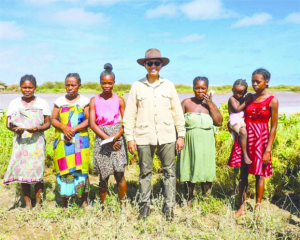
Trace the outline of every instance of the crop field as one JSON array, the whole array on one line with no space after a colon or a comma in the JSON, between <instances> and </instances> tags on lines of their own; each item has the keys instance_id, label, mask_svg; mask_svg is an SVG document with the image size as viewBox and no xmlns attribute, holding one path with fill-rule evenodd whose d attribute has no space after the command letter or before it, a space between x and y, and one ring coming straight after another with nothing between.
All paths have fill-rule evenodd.
<instances>
[{"instance_id":1,"label":"crop field","mask_svg":"<svg viewBox=\"0 0 300 240\"><path fill-rule=\"evenodd\" d=\"M68 210L64 213L61 206L61 200L54 191L55 183L55 177L53 169L53 149L54 131L53 127L44 133L47 139L46 152L46 167L42 207L35 207L31 210L25 210L20 184L0 185L0 239L135 239L265 239L300 239L300 114L295 114L290 116L280 115L276 138L272 150L273 176L267 179L264 197L261 209L261 218L258 220L254 211L254 176L249 177L249 200L247 200L247 213L238 219L233 218L238 206L237 192L239 169L228 168L227 163L233 142L227 129L228 116L226 103L220 109L224 118L223 126L219 127L216 136L216 148L217 178L214 183L212 195L208 197L202 197L200 185L196 185L193 210L188 208L183 197L183 184L177 181L177 201L174 220L170 222L166 221L161 211L163 203L160 159L155 155L152 180L153 184L153 190L150 217L145 221L137 221L138 211L138 178L139 172L137 155L130 155L125 175L128 185L128 193L126 205L121 207L119 203L115 181L112 176L109 184L109 194L103 211L98 195L98 176L90 175L91 186L89 196L89 207L85 210L79 207L80 199L70 199ZM3 177L9 162L12 146L12 133L5 127L6 121L5 115L0 118L0 180L3 181ZM90 131L90 138L91 148L90 163L92 163L94 133Z\"/></svg>"}]
</instances>

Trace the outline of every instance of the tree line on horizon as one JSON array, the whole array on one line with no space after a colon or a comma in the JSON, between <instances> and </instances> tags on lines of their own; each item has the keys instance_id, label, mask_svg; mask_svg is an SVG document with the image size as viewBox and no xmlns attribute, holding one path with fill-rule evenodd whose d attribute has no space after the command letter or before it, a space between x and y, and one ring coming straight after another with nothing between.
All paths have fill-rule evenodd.
<instances>
[{"instance_id":1,"label":"tree line on horizon","mask_svg":"<svg viewBox=\"0 0 300 240\"><path fill-rule=\"evenodd\" d=\"M37 92L44 93L57 93L65 91L65 82L53 81L47 81L37 86ZM274 91L285 91L300 92L300 85L278 85L276 86L270 86L269 90ZM101 91L101 87L99 82L85 82L87 83L82 83L81 88L85 92L97 92ZM210 86L209 89L215 90L217 94L221 94L230 93L232 90L232 85L221 85L219 86ZM114 92L130 92L131 84L118 83L114 85ZM181 84L175 84L176 90L180 93L193 93L193 87L189 85ZM4 82L0 80L0 85L6 86L6 91L20 92L19 84L14 84L8 85L4 83ZM251 86L249 86L249 90L251 91Z\"/></svg>"}]
</instances>

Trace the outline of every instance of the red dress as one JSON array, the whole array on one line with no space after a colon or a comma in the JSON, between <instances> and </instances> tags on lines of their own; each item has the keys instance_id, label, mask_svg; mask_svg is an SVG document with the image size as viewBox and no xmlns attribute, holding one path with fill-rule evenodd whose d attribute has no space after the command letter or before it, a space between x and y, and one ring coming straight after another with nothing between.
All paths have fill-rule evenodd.
<instances>
[{"instance_id":1,"label":"red dress","mask_svg":"<svg viewBox=\"0 0 300 240\"><path fill-rule=\"evenodd\" d=\"M263 165L263 154L268 144L269 132L268 124L271 114L269 105L274 96L271 96L263 101L259 102L253 102L249 104L246 108L245 113L245 120L248 137L248 150L249 158L253 161L248 167L248 174L258 175L266 177L272 176L272 166L271 159L267 165ZM232 150L230 158L228 164L231 167L242 167L242 153L241 148L237 140L236 142L235 140Z\"/></svg>"}]
</instances>

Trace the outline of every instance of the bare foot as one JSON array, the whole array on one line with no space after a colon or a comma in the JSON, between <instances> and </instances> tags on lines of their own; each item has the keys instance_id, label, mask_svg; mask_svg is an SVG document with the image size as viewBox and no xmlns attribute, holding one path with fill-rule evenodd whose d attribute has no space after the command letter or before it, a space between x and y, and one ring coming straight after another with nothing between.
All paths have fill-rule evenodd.
<instances>
[{"instance_id":1,"label":"bare foot","mask_svg":"<svg viewBox=\"0 0 300 240\"><path fill-rule=\"evenodd\" d=\"M235 216L235 218L237 218L246 213L247 211L244 205L243 205L236 211Z\"/></svg>"},{"instance_id":2,"label":"bare foot","mask_svg":"<svg viewBox=\"0 0 300 240\"><path fill-rule=\"evenodd\" d=\"M63 208L63 213L66 214L67 214L67 208Z\"/></svg>"},{"instance_id":3,"label":"bare foot","mask_svg":"<svg viewBox=\"0 0 300 240\"><path fill-rule=\"evenodd\" d=\"M83 201L81 206L82 206L83 209L86 209L87 205L88 207L88 202L87 201Z\"/></svg>"},{"instance_id":4,"label":"bare foot","mask_svg":"<svg viewBox=\"0 0 300 240\"><path fill-rule=\"evenodd\" d=\"M253 163L252 162L246 153L244 156L244 162L249 165L249 164Z\"/></svg>"},{"instance_id":5,"label":"bare foot","mask_svg":"<svg viewBox=\"0 0 300 240\"><path fill-rule=\"evenodd\" d=\"M36 203L35 208L36 209L38 210L41 209L41 204L40 203Z\"/></svg>"},{"instance_id":6,"label":"bare foot","mask_svg":"<svg viewBox=\"0 0 300 240\"><path fill-rule=\"evenodd\" d=\"M31 204L29 205L26 204L25 209L30 210L32 209L32 205Z\"/></svg>"},{"instance_id":7,"label":"bare foot","mask_svg":"<svg viewBox=\"0 0 300 240\"><path fill-rule=\"evenodd\" d=\"M260 204L256 204L254 209L257 221L258 219L259 221L261 217L260 212Z\"/></svg>"},{"instance_id":8,"label":"bare foot","mask_svg":"<svg viewBox=\"0 0 300 240\"><path fill-rule=\"evenodd\" d=\"M26 201L25 204L26 204L25 209L30 210L32 209L32 206L31 201Z\"/></svg>"},{"instance_id":9,"label":"bare foot","mask_svg":"<svg viewBox=\"0 0 300 240\"><path fill-rule=\"evenodd\" d=\"M193 208L192 201L190 199L187 203L188 208L192 209Z\"/></svg>"},{"instance_id":10,"label":"bare foot","mask_svg":"<svg viewBox=\"0 0 300 240\"><path fill-rule=\"evenodd\" d=\"M208 188L203 194L204 197L210 197L211 196L212 188Z\"/></svg>"},{"instance_id":11,"label":"bare foot","mask_svg":"<svg viewBox=\"0 0 300 240\"><path fill-rule=\"evenodd\" d=\"M120 208L122 209L126 208L126 200L120 200Z\"/></svg>"}]
</instances>

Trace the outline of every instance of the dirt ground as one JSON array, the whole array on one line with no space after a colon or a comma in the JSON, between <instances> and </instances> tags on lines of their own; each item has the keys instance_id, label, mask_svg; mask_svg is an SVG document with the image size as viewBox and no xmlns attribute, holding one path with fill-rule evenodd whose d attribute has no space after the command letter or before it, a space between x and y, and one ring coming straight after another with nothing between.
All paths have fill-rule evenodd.
<instances>
[{"instance_id":1,"label":"dirt ground","mask_svg":"<svg viewBox=\"0 0 300 240\"><path fill-rule=\"evenodd\" d=\"M188 209L185 203L177 204L175 211L175 219L171 222L167 222L161 212L161 208L163 204L163 198L159 181L160 174L153 176L153 194L150 217L145 221L137 221L138 211L137 197L138 193L138 169L136 165L131 165L125 174L128 182L128 201L125 207L120 208L114 179L110 179L110 194L107 199L106 207L103 211L97 197L98 187L97 189L98 177L90 175L91 187L89 206L85 212L80 208L78 200L70 201L67 213L63 213L60 203L60 198L53 193L55 178L51 173L45 177L44 201L42 207L26 210L23 203L19 184L12 184L8 186L0 184L0 239L122 239L240 239L300 239L300 228L299 207L288 197L271 203L265 200L262 205L261 219L257 221L256 214L253 210L254 200L250 199L248 203L248 213L238 219L233 218L235 210L230 197L223 199L212 196L208 198L196 197L193 210Z\"/></svg>"}]
</instances>

